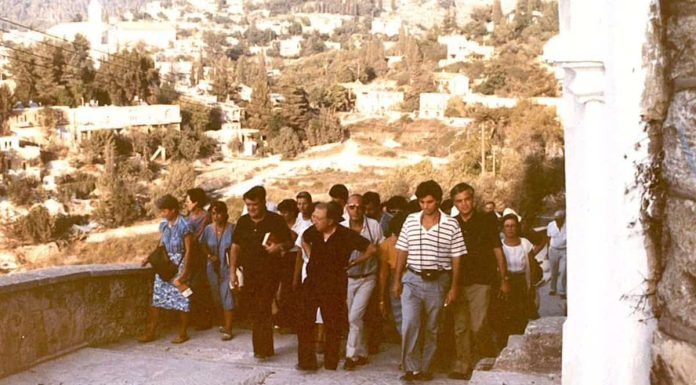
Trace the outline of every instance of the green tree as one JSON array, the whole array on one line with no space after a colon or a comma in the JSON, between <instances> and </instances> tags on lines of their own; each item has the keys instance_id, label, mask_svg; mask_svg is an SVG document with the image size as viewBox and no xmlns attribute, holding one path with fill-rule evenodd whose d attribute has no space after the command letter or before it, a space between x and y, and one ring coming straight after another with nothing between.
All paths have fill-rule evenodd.
<instances>
[{"instance_id":1,"label":"green tree","mask_svg":"<svg viewBox=\"0 0 696 385\"><path fill-rule=\"evenodd\" d=\"M302 87L292 85L284 87L283 92L285 99L281 106L282 115L286 125L296 131L304 130L312 116L312 112L308 100L307 94Z\"/></svg>"},{"instance_id":2,"label":"green tree","mask_svg":"<svg viewBox=\"0 0 696 385\"><path fill-rule=\"evenodd\" d=\"M52 238L54 220L44 205L37 205L32 208L26 216L20 218L12 224L12 232L15 237L25 242L34 244L50 242Z\"/></svg>"},{"instance_id":3,"label":"green tree","mask_svg":"<svg viewBox=\"0 0 696 385\"><path fill-rule=\"evenodd\" d=\"M195 186L196 175L194 167L190 162L182 161L178 161L170 164L161 184L152 186L150 192L151 200L147 206L148 212L151 216L155 216L158 212L155 203L157 199L166 194L171 194L178 199L180 203L184 203L186 196L186 191Z\"/></svg>"},{"instance_id":4,"label":"green tree","mask_svg":"<svg viewBox=\"0 0 696 385\"><path fill-rule=\"evenodd\" d=\"M69 46L68 42L63 44L42 45L38 45L33 49L38 57L37 58L37 101L45 105L72 105L73 99L68 90L64 77L67 70L67 59L65 53Z\"/></svg>"},{"instance_id":5,"label":"green tree","mask_svg":"<svg viewBox=\"0 0 696 385\"><path fill-rule=\"evenodd\" d=\"M303 151L303 146L299 136L295 130L289 127L282 127L279 132L270 139L269 144L274 153L282 154L283 158L293 158Z\"/></svg>"},{"instance_id":6,"label":"green tree","mask_svg":"<svg viewBox=\"0 0 696 385\"><path fill-rule=\"evenodd\" d=\"M249 127L268 134L268 122L271 116L272 110L272 104L270 98L270 86L266 72L265 61L265 57L260 55L256 77L253 87L253 94L247 110Z\"/></svg>"},{"instance_id":7,"label":"green tree","mask_svg":"<svg viewBox=\"0 0 696 385\"><path fill-rule=\"evenodd\" d=\"M7 126L9 119L12 115L13 110L15 102L15 98L13 94L8 86L3 84L0 88L0 135L6 135L8 132L8 126Z\"/></svg>"},{"instance_id":8,"label":"green tree","mask_svg":"<svg viewBox=\"0 0 696 385\"><path fill-rule=\"evenodd\" d=\"M89 101L92 97L92 90L96 72L93 61L90 56L90 42L82 35L78 33L70 46L70 51L65 51L67 58L67 66L63 73L61 81L66 87L73 100L70 105L74 107Z\"/></svg>"},{"instance_id":9,"label":"green tree","mask_svg":"<svg viewBox=\"0 0 696 385\"><path fill-rule=\"evenodd\" d=\"M500 23L504 16L503 14L501 2L500 0L495 0L493 4L492 13L492 21L495 23L496 27Z\"/></svg>"},{"instance_id":10,"label":"green tree","mask_svg":"<svg viewBox=\"0 0 696 385\"><path fill-rule=\"evenodd\" d=\"M116 147L115 142L111 141L106 144L104 149L105 157L105 168L104 172L98 181L99 195L99 199L94 213L94 217L98 222L107 227L112 228L129 225L135 221L139 216L136 199L131 186L124 181L124 178L117 165L116 154Z\"/></svg>"},{"instance_id":11,"label":"green tree","mask_svg":"<svg viewBox=\"0 0 696 385\"><path fill-rule=\"evenodd\" d=\"M137 49L126 49L111 56L109 60L103 62L96 74L95 85L105 91L108 97L107 103L118 105L133 105L137 100L155 103L159 94L160 77L151 57Z\"/></svg>"},{"instance_id":12,"label":"green tree","mask_svg":"<svg viewBox=\"0 0 696 385\"><path fill-rule=\"evenodd\" d=\"M37 60L36 56L31 55L21 49L11 50L9 57L9 68L16 85L14 92L16 100L21 102L26 105L31 101L35 101L38 95L37 84L39 77L37 71L38 67L36 64Z\"/></svg>"},{"instance_id":13,"label":"green tree","mask_svg":"<svg viewBox=\"0 0 696 385\"><path fill-rule=\"evenodd\" d=\"M310 146L320 145L330 143L339 142L345 139L345 132L338 119L330 109L322 108L320 111L319 116L312 120L305 130L305 135Z\"/></svg>"},{"instance_id":14,"label":"green tree","mask_svg":"<svg viewBox=\"0 0 696 385\"><path fill-rule=\"evenodd\" d=\"M216 64L213 68L212 83L212 94L215 95L219 102L225 101L234 94L233 70L231 61L227 57L216 60Z\"/></svg>"},{"instance_id":15,"label":"green tree","mask_svg":"<svg viewBox=\"0 0 696 385\"><path fill-rule=\"evenodd\" d=\"M354 106L354 101L349 91L345 88L337 84L335 84L327 88L322 88L322 94L320 95L319 106L325 108L335 111L348 111Z\"/></svg>"}]
</instances>

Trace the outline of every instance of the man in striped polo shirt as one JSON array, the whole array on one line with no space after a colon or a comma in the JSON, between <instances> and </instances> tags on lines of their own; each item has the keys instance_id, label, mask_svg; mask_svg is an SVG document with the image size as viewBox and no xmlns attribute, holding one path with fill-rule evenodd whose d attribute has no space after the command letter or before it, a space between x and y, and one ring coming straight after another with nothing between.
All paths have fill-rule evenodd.
<instances>
[{"instance_id":1,"label":"man in striped polo shirt","mask_svg":"<svg viewBox=\"0 0 696 385\"><path fill-rule=\"evenodd\" d=\"M400 277L406 268L402 280L395 280L392 289L392 295L396 298L401 297L403 317L402 324L402 365L405 372L401 379L406 381L421 380L428 381L432 379L431 366L437 346L438 323L440 311L454 302L457 296L460 260L467 252L458 222L444 213L439 209L443 193L441 187L434 181L430 180L419 184L416 190L416 195L422 211L408 215L396 244L397 256L396 277ZM422 334L423 341L418 340Z\"/></svg>"}]
</instances>

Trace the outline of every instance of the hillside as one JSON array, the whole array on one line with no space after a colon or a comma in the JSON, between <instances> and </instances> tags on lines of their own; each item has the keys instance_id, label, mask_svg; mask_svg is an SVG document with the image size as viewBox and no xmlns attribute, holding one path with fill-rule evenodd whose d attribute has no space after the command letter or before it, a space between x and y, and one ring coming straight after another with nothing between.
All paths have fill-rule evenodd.
<instances>
[{"instance_id":1,"label":"hillside","mask_svg":"<svg viewBox=\"0 0 696 385\"><path fill-rule=\"evenodd\" d=\"M3 17L25 24L43 29L61 22L75 21L85 17L89 0L62 0L58 1L46 0L0 0L0 8L3 9ZM146 3L146 0L101 0L102 4L104 8L110 16L122 14L125 10L139 7Z\"/></svg>"}]
</instances>

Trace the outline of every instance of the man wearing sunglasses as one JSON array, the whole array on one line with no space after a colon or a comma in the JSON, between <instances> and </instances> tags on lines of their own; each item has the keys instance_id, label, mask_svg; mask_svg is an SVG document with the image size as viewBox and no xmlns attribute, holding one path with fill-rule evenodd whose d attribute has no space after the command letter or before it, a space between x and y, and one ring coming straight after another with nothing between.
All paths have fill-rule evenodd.
<instances>
[{"instance_id":1,"label":"man wearing sunglasses","mask_svg":"<svg viewBox=\"0 0 696 385\"><path fill-rule=\"evenodd\" d=\"M378 260L375 256L362 263L353 266L347 270L348 279L347 292L347 304L349 319L349 331L346 349L346 359L343 369L352 370L355 366L366 364L368 352L366 343L364 319L371 296L377 284ZM380 224L375 220L367 217L363 197L358 194L354 194L349 197L346 207L347 211L347 220L343 222L345 226L358 233L373 245L378 246L384 239ZM350 262L360 257L361 253L354 250Z\"/></svg>"}]
</instances>

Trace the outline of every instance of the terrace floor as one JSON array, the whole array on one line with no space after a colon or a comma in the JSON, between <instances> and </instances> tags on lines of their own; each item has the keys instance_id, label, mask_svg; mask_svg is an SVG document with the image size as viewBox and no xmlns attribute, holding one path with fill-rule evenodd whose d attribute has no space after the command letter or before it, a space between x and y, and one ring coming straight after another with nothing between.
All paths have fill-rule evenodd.
<instances>
[{"instance_id":1,"label":"terrace floor","mask_svg":"<svg viewBox=\"0 0 696 385\"><path fill-rule=\"evenodd\" d=\"M296 384L309 385L314 384L371 385L399 383L400 348L397 344L382 344L382 352L370 357L369 364L350 372L340 369L336 371L321 370L307 373L295 370L297 340L295 335L275 335L276 356L262 362L255 359L251 351L251 332L240 328L232 341L222 342L216 329L201 332L191 331L191 340L184 344L175 345L168 342L174 335L173 330L150 344L140 344L132 339L109 345L83 348L72 353L43 363L25 371L0 380L0 385L119 384L250 384L277 385ZM565 303L558 296L548 297L548 284L539 289L542 299L540 311L542 316L563 315ZM442 373L437 373L432 384L453 383Z\"/></svg>"}]
</instances>

